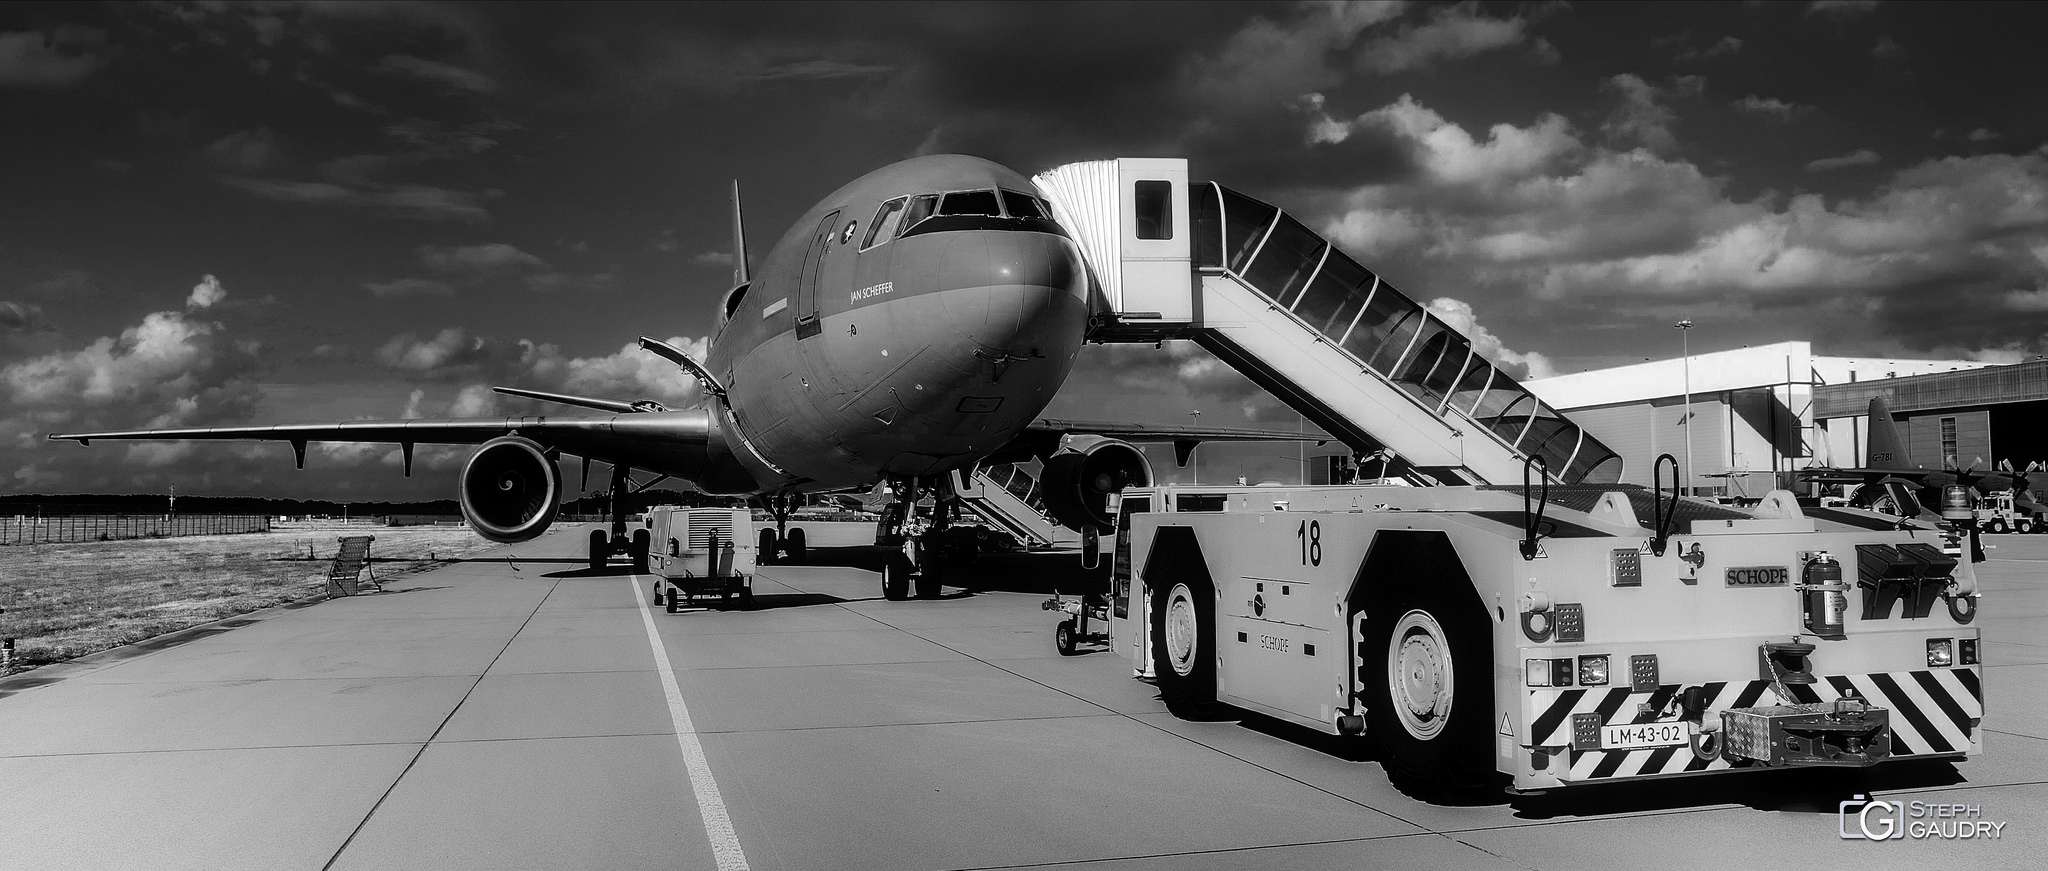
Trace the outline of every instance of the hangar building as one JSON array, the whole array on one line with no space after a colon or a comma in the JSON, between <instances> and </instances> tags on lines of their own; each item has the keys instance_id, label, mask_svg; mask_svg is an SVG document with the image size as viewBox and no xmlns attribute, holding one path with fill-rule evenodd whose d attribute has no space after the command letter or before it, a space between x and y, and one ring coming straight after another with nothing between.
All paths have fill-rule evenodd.
<instances>
[{"instance_id":1,"label":"hangar building","mask_svg":"<svg viewBox=\"0 0 2048 871\"><path fill-rule=\"evenodd\" d=\"M1677 458L1692 493L1756 497L1773 488L1798 489L1793 472L1813 466L1857 466L1863 462L1869 397L1883 394L1908 441L1913 465L1940 468L1944 450L1967 463L1979 456L1986 467L2009 457L2021 468L2027 459L2048 459L2048 444L2027 434L2041 432L2048 413L2048 360L2000 367L1978 361L1816 356L1805 340L1708 353L1529 381L1524 385L1625 458L1624 482L1649 486L1656 457L1667 452ZM1690 429L1691 468L1685 470Z\"/></svg>"}]
</instances>

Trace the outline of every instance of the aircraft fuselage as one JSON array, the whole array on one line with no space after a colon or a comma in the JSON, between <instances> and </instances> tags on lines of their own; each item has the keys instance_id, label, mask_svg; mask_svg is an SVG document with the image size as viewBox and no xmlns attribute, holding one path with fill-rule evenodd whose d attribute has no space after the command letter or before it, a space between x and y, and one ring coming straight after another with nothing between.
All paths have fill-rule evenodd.
<instances>
[{"instance_id":1,"label":"aircraft fuselage","mask_svg":"<svg viewBox=\"0 0 2048 871\"><path fill-rule=\"evenodd\" d=\"M1072 369L1089 316L1087 274L1077 246L1055 222L1028 178L984 159L941 154L899 162L854 180L813 207L771 249L747 288L725 299L707 367L727 388L729 407L712 406L726 456L714 455L700 486L715 493L859 487L882 477L931 475L969 464L1013 440L1046 406Z\"/></svg>"}]
</instances>

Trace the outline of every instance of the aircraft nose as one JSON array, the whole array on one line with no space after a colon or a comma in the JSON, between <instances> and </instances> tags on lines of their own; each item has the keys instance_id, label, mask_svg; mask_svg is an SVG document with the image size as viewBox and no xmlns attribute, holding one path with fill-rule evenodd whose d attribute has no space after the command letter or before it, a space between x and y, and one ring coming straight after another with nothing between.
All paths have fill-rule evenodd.
<instances>
[{"instance_id":1,"label":"aircraft nose","mask_svg":"<svg viewBox=\"0 0 2048 871\"><path fill-rule=\"evenodd\" d=\"M949 266L941 286L978 292L941 294L948 325L986 349L1027 356L1034 347L1042 354L1072 353L1067 344L1077 348L1087 319L1087 275L1077 247L1065 237L1039 233L983 233L958 238L945 261Z\"/></svg>"}]
</instances>

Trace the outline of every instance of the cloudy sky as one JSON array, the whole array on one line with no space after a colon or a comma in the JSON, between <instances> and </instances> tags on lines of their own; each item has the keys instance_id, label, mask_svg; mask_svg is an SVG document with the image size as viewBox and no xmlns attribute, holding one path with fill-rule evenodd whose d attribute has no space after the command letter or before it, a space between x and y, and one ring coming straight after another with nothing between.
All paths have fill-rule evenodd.
<instances>
[{"instance_id":1,"label":"cloudy sky","mask_svg":"<svg viewBox=\"0 0 2048 871\"><path fill-rule=\"evenodd\" d=\"M679 375L628 345L639 334L701 342L730 273L723 198L731 178L744 186L757 255L814 200L864 171L917 153L969 152L1030 172L1073 160L1129 155L1186 155L1195 172L1292 210L1412 296L1488 334L1495 359L1535 376L1676 355L1672 321L1690 316L1694 351L1809 338L1820 353L2023 359L2048 347L2048 100L2036 46L2048 14L2035 4L1833 3L625 4L295 2L0 5L0 492L150 490L375 498L441 497L453 486L444 473L399 479L386 450L329 449L294 474L284 446L45 445L49 430L519 412L483 388L501 384L620 397L687 398ZM1107 396L1156 421L1291 426L1295 418L1196 349L1095 348L1053 413L1089 418Z\"/></svg>"}]
</instances>

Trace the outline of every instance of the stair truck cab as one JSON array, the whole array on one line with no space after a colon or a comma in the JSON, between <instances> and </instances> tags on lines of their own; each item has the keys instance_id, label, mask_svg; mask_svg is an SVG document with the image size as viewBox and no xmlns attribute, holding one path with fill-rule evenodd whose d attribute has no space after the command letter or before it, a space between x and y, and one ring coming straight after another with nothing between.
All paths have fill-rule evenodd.
<instances>
[{"instance_id":1,"label":"stair truck cab","mask_svg":"<svg viewBox=\"0 0 2048 871\"><path fill-rule=\"evenodd\" d=\"M1467 486L1152 487L1125 491L1110 590L1110 645L1156 684L1174 714L1194 718L1221 704L1364 742L1399 788L1419 798L1448 798L1505 779L1513 793L1618 781L1800 766L1874 766L1893 760L1966 757L1982 752L1982 692L1976 578L1969 564L1944 555L1935 525L1851 508L1800 508L1789 493L1775 490L1752 508L1734 508L1636 486L1609 485Z\"/></svg>"},{"instance_id":2,"label":"stair truck cab","mask_svg":"<svg viewBox=\"0 0 2048 871\"><path fill-rule=\"evenodd\" d=\"M722 604L730 604L736 597L743 608L753 604L752 580L758 561L751 512L746 509L659 507L650 510L646 521L651 534L650 571L654 574L653 601L672 614L701 597L717 597Z\"/></svg>"}]
</instances>

